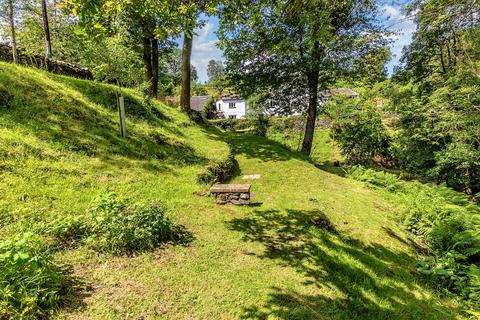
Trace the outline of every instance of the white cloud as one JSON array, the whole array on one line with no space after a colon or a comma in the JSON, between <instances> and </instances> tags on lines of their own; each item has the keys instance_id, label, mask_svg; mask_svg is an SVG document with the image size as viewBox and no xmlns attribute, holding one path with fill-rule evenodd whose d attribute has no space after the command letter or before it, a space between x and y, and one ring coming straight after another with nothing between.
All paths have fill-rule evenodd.
<instances>
[{"instance_id":1,"label":"white cloud","mask_svg":"<svg viewBox=\"0 0 480 320\"><path fill-rule=\"evenodd\" d=\"M399 7L395 7L391 5L384 5L381 9L383 15L391 19L399 19L404 17L404 16L401 11L401 8Z\"/></svg>"},{"instance_id":2,"label":"white cloud","mask_svg":"<svg viewBox=\"0 0 480 320\"><path fill-rule=\"evenodd\" d=\"M218 40L215 34L215 24L209 21L202 26L202 28L195 30L196 35L193 40L192 61L192 65L194 65L198 72L199 79L202 83L208 80L207 71L207 66L209 61L213 59L216 60L223 60L223 54L221 50L217 47Z\"/></svg>"},{"instance_id":3,"label":"white cloud","mask_svg":"<svg viewBox=\"0 0 480 320\"><path fill-rule=\"evenodd\" d=\"M217 46L218 41L212 40L211 41L199 42L194 43L193 48L193 50L197 53L212 53L218 50Z\"/></svg>"},{"instance_id":4,"label":"white cloud","mask_svg":"<svg viewBox=\"0 0 480 320\"><path fill-rule=\"evenodd\" d=\"M208 22L204 24L201 29L196 29L196 34L197 34L199 39L205 39L210 33L214 27L215 26L211 23Z\"/></svg>"},{"instance_id":5,"label":"white cloud","mask_svg":"<svg viewBox=\"0 0 480 320\"><path fill-rule=\"evenodd\" d=\"M390 46L393 56L391 61L389 62L388 67L389 72L392 73L394 66L399 65L399 62L402 55L403 48L411 43L413 34L416 29L416 25L414 21L414 14L407 16L402 12L402 4L395 5L385 4L380 9L382 13L382 17L384 18L384 24L389 31L394 33L388 37L392 42Z\"/></svg>"}]
</instances>

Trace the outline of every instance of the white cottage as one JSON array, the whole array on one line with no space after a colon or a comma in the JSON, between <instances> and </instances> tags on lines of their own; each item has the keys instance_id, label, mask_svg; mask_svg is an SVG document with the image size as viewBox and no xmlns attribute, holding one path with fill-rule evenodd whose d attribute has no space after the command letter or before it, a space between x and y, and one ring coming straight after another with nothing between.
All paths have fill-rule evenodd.
<instances>
[{"instance_id":1,"label":"white cottage","mask_svg":"<svg viewBox=\"0 0 480 320\"><path fill-rule=\"evenodd\" d=\"M225 118L238 119L245 118L247 113L247 102L243 99L237 96L225 96L216 102L216 108L219 114L223 115Z\"/></svg>"}]
</instances>

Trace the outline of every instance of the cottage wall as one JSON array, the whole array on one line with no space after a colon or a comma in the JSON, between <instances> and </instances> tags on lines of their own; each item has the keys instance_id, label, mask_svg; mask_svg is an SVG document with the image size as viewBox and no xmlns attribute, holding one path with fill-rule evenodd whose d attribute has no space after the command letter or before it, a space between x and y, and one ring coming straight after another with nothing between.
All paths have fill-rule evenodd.
<instances>
[{"instance_id":1,"label":"cottage wall","mask_svg":"<svg viewBox=\"0 0 480 320\"><path fill-rule=\"evenodd\" d=\"M224 118L229 118L234 117L238 119L247 117L246 116L247 108L246 100L237 99L227 100L228 99L223 100L223 99L216 102L217 111L221 113L226 117Z\"/></svg>"}]
</instances>

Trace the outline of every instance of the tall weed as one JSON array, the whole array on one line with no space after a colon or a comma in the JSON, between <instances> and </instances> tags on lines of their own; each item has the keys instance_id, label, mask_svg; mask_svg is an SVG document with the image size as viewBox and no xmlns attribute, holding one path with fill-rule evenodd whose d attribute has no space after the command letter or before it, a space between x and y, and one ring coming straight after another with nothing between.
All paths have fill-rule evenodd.
<instances>
[{"instance_id":1,"label":"tall weed","mask_svg":"<svg viewBox=\"0 0 480 320\"><path fill-rule=\"evenodd\" d=\"M65 276L46 251L43 243L40 238L32 233L18 234L11 239L0 242L0 319L33 319L47 316L49 311L58 307L61 303L65 295L67 288L67 281Z\"/></svg>"}]
</instances>

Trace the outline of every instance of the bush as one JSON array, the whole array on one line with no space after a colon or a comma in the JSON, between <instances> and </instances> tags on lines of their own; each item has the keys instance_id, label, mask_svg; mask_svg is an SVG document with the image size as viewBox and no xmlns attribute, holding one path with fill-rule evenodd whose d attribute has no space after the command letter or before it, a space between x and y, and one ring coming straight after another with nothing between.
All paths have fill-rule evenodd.
<instances>
[{"instance_id":1,"label":"bush","mask_svg":"<svg viewBox=\"0 0 480 320\"><path fill-rule=\"evenodd\" d=\"M352 178L366 182L371 185L389 191L386 195L396 202L402 209L401 221L407 230L424 240L431 250L431 257L419 262L419 271L438 287L447 289L474 303L480 303L480 268L478 264L480 260L480 208L471 202L464 194L453 191L443 186L431 186L415 182L406 182L402 181L392 174L366 169L359 166L353 168L346 174Z\"/></svg>"},{"instance_id":2,"label":"bush","mask_svg":"<svg viewBox=\"0 0 480 320\"><path fill-rule=\"evenodd\" d=\"M54 220L46 224L40 224L35 231L53 239L56 245L63 247L86 243L95 250L102 252L107 252L118 255L126 254L153 249L163 242L174 240L177 226L167 217L165 208L157 203L128 205L128 201L119 197L114 193L107 193L101 195L93 201L92 208L85 214L69 216Z\"/></svg>"},{"instance_id":3,"label":"bush","mask_svg":"<svg viewBox=\"0 0 480 320\"><path fill-rule=\"evenodd\" d=\"M218 161L214 161L208 166L204 172L198 175L197 179L197 183L206 184L212 184L218 182L226 182L233 178L238 167L238 164L232 152L231 151L229 155L226 160Z\"/></svg>"},{"instance_id":4,"label":"bush","mask_svg":"<svg viewBox=\"0 0 480 320\"><path fill-rule=\"evenodd\" d=\"M63 300L67 286L67 282L66 278L61 271L52 261L51 257L46 253L45 248L39 238L31 233L24 233L16 236L9 240L0 242L0 319L33 319L47 316L50 310L57 308Z\"/></svg>"},{"instance_id":5,"label":"bush","mask_svg":"<svg viewBox=\"0 0 480 320\"><path fill-rule=\"evenodd\" d=\"M138 251L143 251L151 249L157 246L162 242L172 240L174 235L173 229L174 225L171 220L167 217L165 209L160 204L140 205L128 206L126 200L117 197L115 193L107 193L95 200L94 206L90 211L87 217L90 231L90 235L87 240L95 249L119 255L124 254L131 254Z\"/></svg>"},{"instance_id":6,"label":"bush","mask_svg":"<svg viewBox=\"0 0 480 320\"><path fill-rule=\"evenodd\" d=\"M262 137L266 137L269 126L269 118L262 113L251 115L248 119L253 129L254 134Z\"/></svg>"},{"instance_id":7,"label":"bush","mask_svg":"<svg viewBox=\"0 0 480 320\"><path fill-rule=\"evenodd\" d=\"M366 103L358 107L344 108L346 113L334 119L332 129L332 134L339 143L341 147L341 152L345 157L347 162L353 164L373 164L375 157L377 161L381 159L390 159L390 138L385 127L382 122L381 117L376 107Z\"/></svg>"},{"instance_id":8,"label":"bush","mask_svg":"<svg viewBox=\"0 0 480 320\"><path fill-rule=\"evenodd\" d=\"M216 108L215 99L214 97L210 97L205 103L201 111L202 118L204 118L204 120L208 120L220 118L218 112Z\"/></svg>"}]
</instances>

